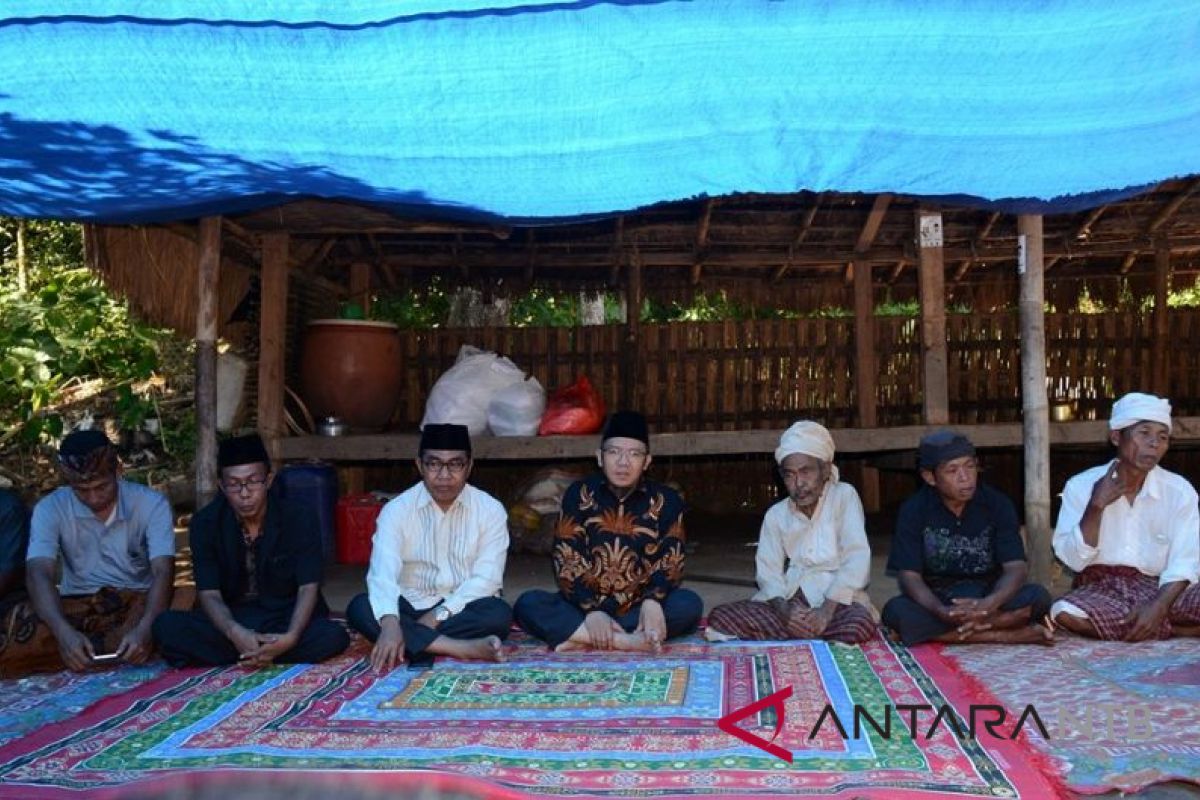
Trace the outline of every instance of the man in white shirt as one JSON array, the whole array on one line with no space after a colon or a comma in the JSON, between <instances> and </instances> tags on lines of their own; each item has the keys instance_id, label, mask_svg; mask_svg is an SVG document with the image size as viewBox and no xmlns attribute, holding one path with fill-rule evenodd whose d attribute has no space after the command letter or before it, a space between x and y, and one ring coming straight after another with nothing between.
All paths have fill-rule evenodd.
<instances>
[{"instance_id":1,"label":"man in white shirt","mask_svg":"<svg viewBox=\"0 0 1200 800\"><path fill-rule=\"evenodd\" d=\"M499 596L509 541L506 510L496 499L467 483L472 466L470 437L465 425L429 424L423 428L416 465L423 481L387 503L378 517L367 581L368 591L354 598L346 611L349 624L375 643L369 660L373 669L385 673L406 660L428 662L434 654L459 658L502 661L501 642L511 627L512 610Z\"/></svg>"},{"instance_id":2,"label":"man in white shirt","mask_svg":"<svg viewBox=\"0 0 1200 800\"><path fill-rule=\"evenodd\" d=\"M1169 448L1171 409L1168 400L1146 394L1130 392L1114 404L1109 424L1109 440L1116 448L1116 459L1072 477L1065 486L1053 546L1059 559L1077 573L1073 590L1054 604L1051 612L1056 622L1076 633L1103 639L1134 641L1200 634L1200 520L1197 492L1185 478L1157 466Z\"/></svg>"},{"instance_id":3,"label":"man in white shirt","mask_svg":"<svg viewBox=\"0 0 1200 800\"><path fill-rule=\"evenodd\" d=\"M839 481L838 470L832 463L835 452L834 440L824 427L812 421L799 421L784 433L775 454L789 497L773 505L766 513L760 534L756 558L758 592L752 599L720 605L710 611L706 635L712 639L732 638L766 640L823 638L853 644L871 639L877 629L877 615L866 593L871 559L861 502L853 486Z\"/></svg>"}]
</instances>

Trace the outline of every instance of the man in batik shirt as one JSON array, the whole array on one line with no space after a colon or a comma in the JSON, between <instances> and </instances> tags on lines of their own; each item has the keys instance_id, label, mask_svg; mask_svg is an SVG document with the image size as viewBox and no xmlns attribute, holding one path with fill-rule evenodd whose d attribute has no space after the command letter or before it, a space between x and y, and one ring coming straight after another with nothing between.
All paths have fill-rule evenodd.
<instances>
[{"instance_id":1,"label":"man in batik shirt","mask_svg":"<svg viewBox=\"0 0 1200 800\"><path fill-rule=\"evenodd\" d=\"M665 640L694 631L702 613L702 601L696 593L680 587L685 557L684 503L676 491L644 478L651 461L647 422L641 414L626 411L613 414L604 428L597 457L602 472L571 485L565 494L557 530L553 561L559 591L529 590L518 599L513 612L523 628L558 651L590 648L603 650L658 651Z\"/></svg>"}]
</instances>

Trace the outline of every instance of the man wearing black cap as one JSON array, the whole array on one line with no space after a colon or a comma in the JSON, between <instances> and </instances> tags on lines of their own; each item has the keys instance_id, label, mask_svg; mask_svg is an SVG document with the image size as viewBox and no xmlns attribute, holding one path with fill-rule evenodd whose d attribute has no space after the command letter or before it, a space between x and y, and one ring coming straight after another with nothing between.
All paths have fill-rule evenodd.
<instances>
[{"instance_id":1,"label":"man wearing black cap","mask_svg":"<svg viewBox=\"0 0 1200 800\"><path fill-rule=\"evenodd\" d=\"M320 590L323 560L319 531L307 507L279 499L269 491L274 477L269 456L259 435L255 434L222 440L217 451L221 494L191 518L189 537L200 610L166 612L155 620L153 633L165 658L174 666L244 663L248 666L266 666L273 662L316 663L341 653L350 643L344 628L328 618L328 609Z\"/></svg>"},{"instance_id":2,"label":"man wearing black cap","mask_svg":"<svg viewBox=\"0 0 1200 800\"><path fill-rule=\"evenodd\" d=\"M1014 506L1003 494L981 483L974 445L962 435L944 430L925 435L920 444L917 463L925 484L901 506L887 569L896 572L902 593L887 603L881 616L907 646L933 640L944 642L1052 642L1052 632L1040 625L1051 603L1046 588L1026 582L1028 570Z\"/></svg>"},{"instance_id":3,"label":"man wearing black cap","mask_svg":"<svg viewBox=\"0 0 1200 800\"><path fill-rule=\"evenodd\" d=\"M174 530L170 506L165 496L144 486L123 480L115 448L102 432L89 430L73 432L64 438L57 453L57 466L66 485L53 491L34 507L26 559L26 574L30 600L11 609L5 620L7 639L0 655L0 675L9 676L66 668L77 671L118 660L141 664L152 652L151 621L169 604L173 582ZM55 586L55 572L61 565L61 581Z\"/></svg>"},{"instance_id":4,"label":"man wearing black cap","mask_svg":"<svg viewBox=\"0 0 1200 800\"><path fill-rule=\"evenodd\" d=\"M403 661L427 662L435 655L494 661L502 660L501 642L511 626L512 612L507 603L497 596L501 590L509 540L506 510L495 498L467 483L472 467L470 436L465 425L428 424L423 427L416 464L422 481L384 505L377 520L367 580L368 591L355 597L346 611L349 623L375 644L369 660L376 672L387 672Z\"/></svg>"},{"instance_id":5,"label":"man wearing black cap","mask_svg":"<svg viewBox=\"0 0 1200 800\"><path fill-rule=\"evenodd\" d=\"M665 640L695 630L702 613L702 601L696 593L680 587L685 559L684 503L672 488L643 479L650 462L648 426L643 415L625 410L613 414L603 431L597 457L601 473L575 483L566 490L558 523L553 560L559 591L529 590L518 599L514 613L523 628L559 652L587 648L657 652Z\"/></svg>"}]
</instances>

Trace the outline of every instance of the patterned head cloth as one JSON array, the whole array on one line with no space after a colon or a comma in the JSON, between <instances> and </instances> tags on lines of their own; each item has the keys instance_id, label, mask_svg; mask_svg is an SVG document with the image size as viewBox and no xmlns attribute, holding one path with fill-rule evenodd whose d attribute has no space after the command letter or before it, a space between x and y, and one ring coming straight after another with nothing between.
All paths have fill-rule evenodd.
<instances>
[{"instance_id":1,"label":"patterned head cloth","mask_svg":"<svg viewBox=\"0 0 1200 800\"><path fill-rule=\"evenodd\" d=\"M79 430L68 434L62 441L58 450L57 458L59 470L69 483L81 483L105 476L116 469L118 462L115 447L105 434L97 430Z\"/></svg>"},{"instance_id":2,"label":"patterned head cloth","mask_svg":"<svg viewBox=\"0 0 1200 800\"><path fill-rule=\"evenodd\" d=\"M1160 423L1166 426L1169 433L1172 428L1170 403L1167 399L1148 394L1133 392L1125 395L1114 403L1109 423L1110 430L1121 430L1144 420Z\"/></svg>"}]
</instances>

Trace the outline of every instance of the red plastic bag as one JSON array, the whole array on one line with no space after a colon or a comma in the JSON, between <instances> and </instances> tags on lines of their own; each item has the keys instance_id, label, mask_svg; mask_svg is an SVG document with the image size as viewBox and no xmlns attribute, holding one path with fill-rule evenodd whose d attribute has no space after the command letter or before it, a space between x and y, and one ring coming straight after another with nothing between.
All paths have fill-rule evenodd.
<instances>
[{"instance_id":1,"label":"red plastic bag","mask_svg":"<svg viewBox=\"0 0 1200 800\"><path fill-rule=\"evenodd\" d=\"M542 417L537 435L583 435L598 432L602 426L607 412L602 398L585 376L580 376L574 383L556 390L548 399L545 412Z\"/></svg>"}]
</instances>

